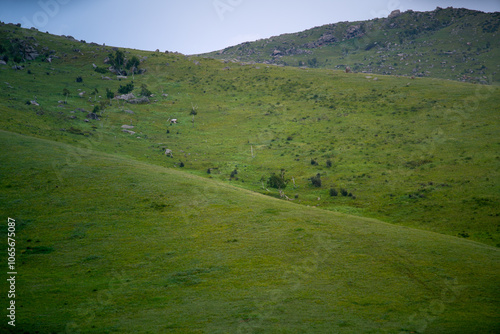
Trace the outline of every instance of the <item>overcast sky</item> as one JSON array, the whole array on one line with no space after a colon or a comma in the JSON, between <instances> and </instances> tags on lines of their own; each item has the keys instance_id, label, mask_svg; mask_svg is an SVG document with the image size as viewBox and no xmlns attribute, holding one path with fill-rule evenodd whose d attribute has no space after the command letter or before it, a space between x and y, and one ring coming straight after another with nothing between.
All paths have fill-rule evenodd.
<instances>
[{"instance_id":1,"label":"overcast sky","mask_svg":"<svg viewBox=\"0 0 500 334\"><path fill-rule=\"evenodd\" d=\"M461 7L489 12L500 11L500 0L317 0L143 0L139 1L117 0L0 0L0 20L7 23L21 23L25 28L36 27L41 31L59 35L71 35L77 39L102 44L146 50L176 51L186 54L194 54L218 50L243 42L274 36L285 33L297 32L317 26L344 21L366 20L386 16L394 9L422 11L434 10L438 6L444 8L451 6L457 8Z\"/></svg>"}]
</instances>

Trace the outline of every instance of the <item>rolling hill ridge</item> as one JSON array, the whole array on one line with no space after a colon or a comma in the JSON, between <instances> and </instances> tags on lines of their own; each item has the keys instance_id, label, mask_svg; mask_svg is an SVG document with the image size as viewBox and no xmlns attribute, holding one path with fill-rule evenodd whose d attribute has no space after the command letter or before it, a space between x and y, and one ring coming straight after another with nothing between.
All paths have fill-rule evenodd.
<instances>
[{"instance_id":1,"label":"rolling hill ridge","mask_svg":"<svg viewBox=\"0 0 500 334\"><path fill-rule=\"evenodd\" d=\"M341 22L313 28L305 31L277 36L252 42L247 42L200 56L242 62L250 62L314 68L347 69L355 72L422 77L432 77L487 84L498 83L500 74L498 60L500 56L500 45L498 36L500 24L500 13L485 13L474 10L451 8L438 8L432 12L394 11L389 17L357 22Z\"/></svg>"}]
</instances>

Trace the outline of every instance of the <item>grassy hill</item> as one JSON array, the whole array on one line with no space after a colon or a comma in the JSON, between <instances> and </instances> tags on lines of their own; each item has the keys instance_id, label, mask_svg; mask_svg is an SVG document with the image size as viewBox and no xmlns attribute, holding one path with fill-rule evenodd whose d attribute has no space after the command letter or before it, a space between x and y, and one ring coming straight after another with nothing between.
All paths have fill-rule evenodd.
<instances>
[{"instance_id":1,"label":"grassy hill","mask_svg":"<svg viewBox=\"0 0 500 334\"><path fill-rule=\"evenodd\" d=\"M500 13L488 13L451 7L445 9L439 8L430 12L419 12L409 11L402 13L394 12L387 18L355 22L341 22L313 28L302 32L287 34L245 43L202 55L206 57L244 62L256 62L294 66L306 66L312 68L344 69L348 66L352 71L379 74L442 78L469 82L498 83L500 73L497 60L500 56L500 47L498 35L500 24Z\"/></svg>"},{"instance_id":2,"label":"grassy hill","mask_svg":"<svg viewBox=\"0 0 500 334\"><path fill-rule=\"evenodd\" d=\"M498 140L500 87L429 78L408 78L256 64L247 65L178 54L113 48L4 24L0 26L1 56L9 61L0 67L0 144L0 213L17 221L19 332L180 332L238 333L319 332L436 332L495 332L498 328L498 261L500 201ZM110 97L132 83L135 97L128 102ZM110 62L116 62L123 51L121 77L113 73ZM136 71L128 65L137 58ZM277 189L273 180L284 183ZM170 148L173 158L164 154Z\"/></svg>"},{"instance_id":3,"label":"grassy hill","mask_svg":"<svg viewBox=\"0 0 500 334\"><path fill-rule=\"evenodd\" d=\"M498 330L498 249L466 240L303 206L267 197L214 180L210 180L172 169L91 151L60 181L53 172L53 165L67 163L67 154L74 146L1 131L1 213L4 218L15 214L17 223L18 277L16 285L17 324L15 333L299 333L411 333L486 333ZM0 230L5 240L6 225ZM6 293L0 298L5 306Z\"/></svg>"},{"instance_id":4,"label":"grassy hill","mask_svg":"<svg viewBox=\"0 0 500 334\"><path fill-rule=\"evenodd\" d=\"M104 59L115 52L110 48L4 25L6 40L25 40L37 43L41 54L36 60L23 62L24 69L14 71L15 62L0 66L3 88L0 92L1 129L68 143L78 147L68 154L68 163L53 167L60 179L71 172L73 162L85 159L85 150L90 148L172 168L181 168L194 174L226 181L244 188L279 198L279 190L269 186L268 181L272 174L283 176L287 184L283 195L296 203L383 220L389 222L467 238L493 245L500 244L498 218L500 214L498 137L499 129L499 90L496 86L474 85L435 79L364 75L323 69L282 68L274 66L228 64L215 60L186 57L180 54L123 50L128 58L139 57L142 61L139 67L147 73L121 80L111 73L98 73L93 67L107 68ZM136 104L106 99L106 90L114 92L133 81L137 97L144 86L154 94L149 103ZM321 187L315 187L310 180L320 174ZM122 125L133 126L134 135L123 132ZM164 149L173 150L173 158L165 156ZM168 119L178 119L178 124L170 124ZM95 106L102 108L93 116Z\"/></svg>"}]
</instances>

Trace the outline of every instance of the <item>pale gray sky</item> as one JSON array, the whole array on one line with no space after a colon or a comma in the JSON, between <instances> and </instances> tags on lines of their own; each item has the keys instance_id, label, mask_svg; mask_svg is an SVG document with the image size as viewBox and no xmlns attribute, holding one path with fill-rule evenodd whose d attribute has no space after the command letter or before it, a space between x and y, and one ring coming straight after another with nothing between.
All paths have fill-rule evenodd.
<instances>
[{"instance_id":1,"label":"pale gray sky","mask_svg":"<svg viewBox=\"0 0 500 334\"><path fill-rule=\"evenodd\" d=\"M61 35L71 35L77 39L102 44L146 50L176 51L186 54L193 54L214 51L243 42L274 36L285 33L297 32L317 26L344 21L366 20L386 16L394 9L422 11L434 10L438 6L444 8L451 6L457 8L461 7L489 12L500 11L500 0L327 0L145 0L139 1L117 0L0 0L0 20L7 23L21 23L25 28L36 27L41 31Z\"/></svg>"}]
</instances>

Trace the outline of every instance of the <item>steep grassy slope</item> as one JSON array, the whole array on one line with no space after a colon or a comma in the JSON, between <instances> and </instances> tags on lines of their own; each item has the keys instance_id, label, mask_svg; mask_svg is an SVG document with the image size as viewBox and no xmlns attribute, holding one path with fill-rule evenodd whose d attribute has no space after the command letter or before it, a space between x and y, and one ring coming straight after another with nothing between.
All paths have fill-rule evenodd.
<instances>
[{"instance_id":1,"label":"steep grassy slope","mask_svg":"<svg viewBox=\"0 0 500 334\"><path fill-rule=\"evenodd\" d=\"M104 61L113 48L76 42L70 39L4 25L3 29L6 40L28 40L39 45L41 57L23 64L24 70L14 70L10 66L0 66L1 85L0 96L0 129L72 144L78 148L68 152L68 162L54 162L54 172L60 180L71 173L73 164L85 160L88 148L167 167L180 168L195 174L231 183L239 187L278 197L280 192L266 184L272 173L280 175L283 170L287 185L283 194L296 203L383 220L389 222L471 239L492 245L500 245L499 223L500 209L499 160L498 149L500 93L498 87L467 84L427 78L410 79L387 76L373 76L320 69L281 68L275 66L230 64L215 60L186 57L182 55L126 50L126 57L138 56L143 60L139 67L148 71L144 74L119 80L110 73L97 73L92 66L105 67ZM107 102L106 89L114 91L133 80L136 95L144 84L155 94L150 103L140 105L117 101ZM91 120L88 113L99 105L103 108L98 114L99 120ZM122 125L134 126L135 135L122 132ZM322 187L314 187L310 179L319 175ZM173 159L164 155L165 148L173 150ZM178 118L178 124L169 125L168 118ZM39 106L25 104L35 98ZM339 196L330 196L330 189L337 191ZM54 55L51 64L43 59ZM341 196L342 188L351 196ZM102 80L103 74L114 80ZM195 105L197 115L190 115ZM62 95L66 88L70 96Z\"/></svg>"},{"instance_id":2,"label":"steep grassy slope","mask_svg":"<svg viewBox=\"0 0 500 334\"><path fill-rule=\"evenodd\" d=\"M381 74L443 78L470 82L499 83L500 75L498 61L500 54L500 45L498 35L500 24L500 13L486 13L464 9L455 9L450 7L429 12L419 12L409 11L384 18L358 22L341 22L323 26L292 34L286 34L230 47L203 55L207 57L248 62L252 61L293 66L304 66L337 69L344 69L348 66L354 71Z\"/></svg>"},{"instance_id":3,"label":"steep grassy slope","mask_svg":"<svg viewBox=\"0 0 500 334\"><path fill-rule=\"evenodd\" d=\"M71 162L71 170L58 179L53 167L68 164L73 146L1 131L0 216L15 218L17 223L17 325L13 333L314 333L492 333L498 330L499 298L498 281L499 249L466 240L339 214L274 199L228 185L174 170L88 150L84 159ZM6 306L6 294L1 293L1 304ZM1 233L5 240L6 225L2 224ZM3 330L9 330L5 320L0 325Z\"/></svg>"}]
</instances>

